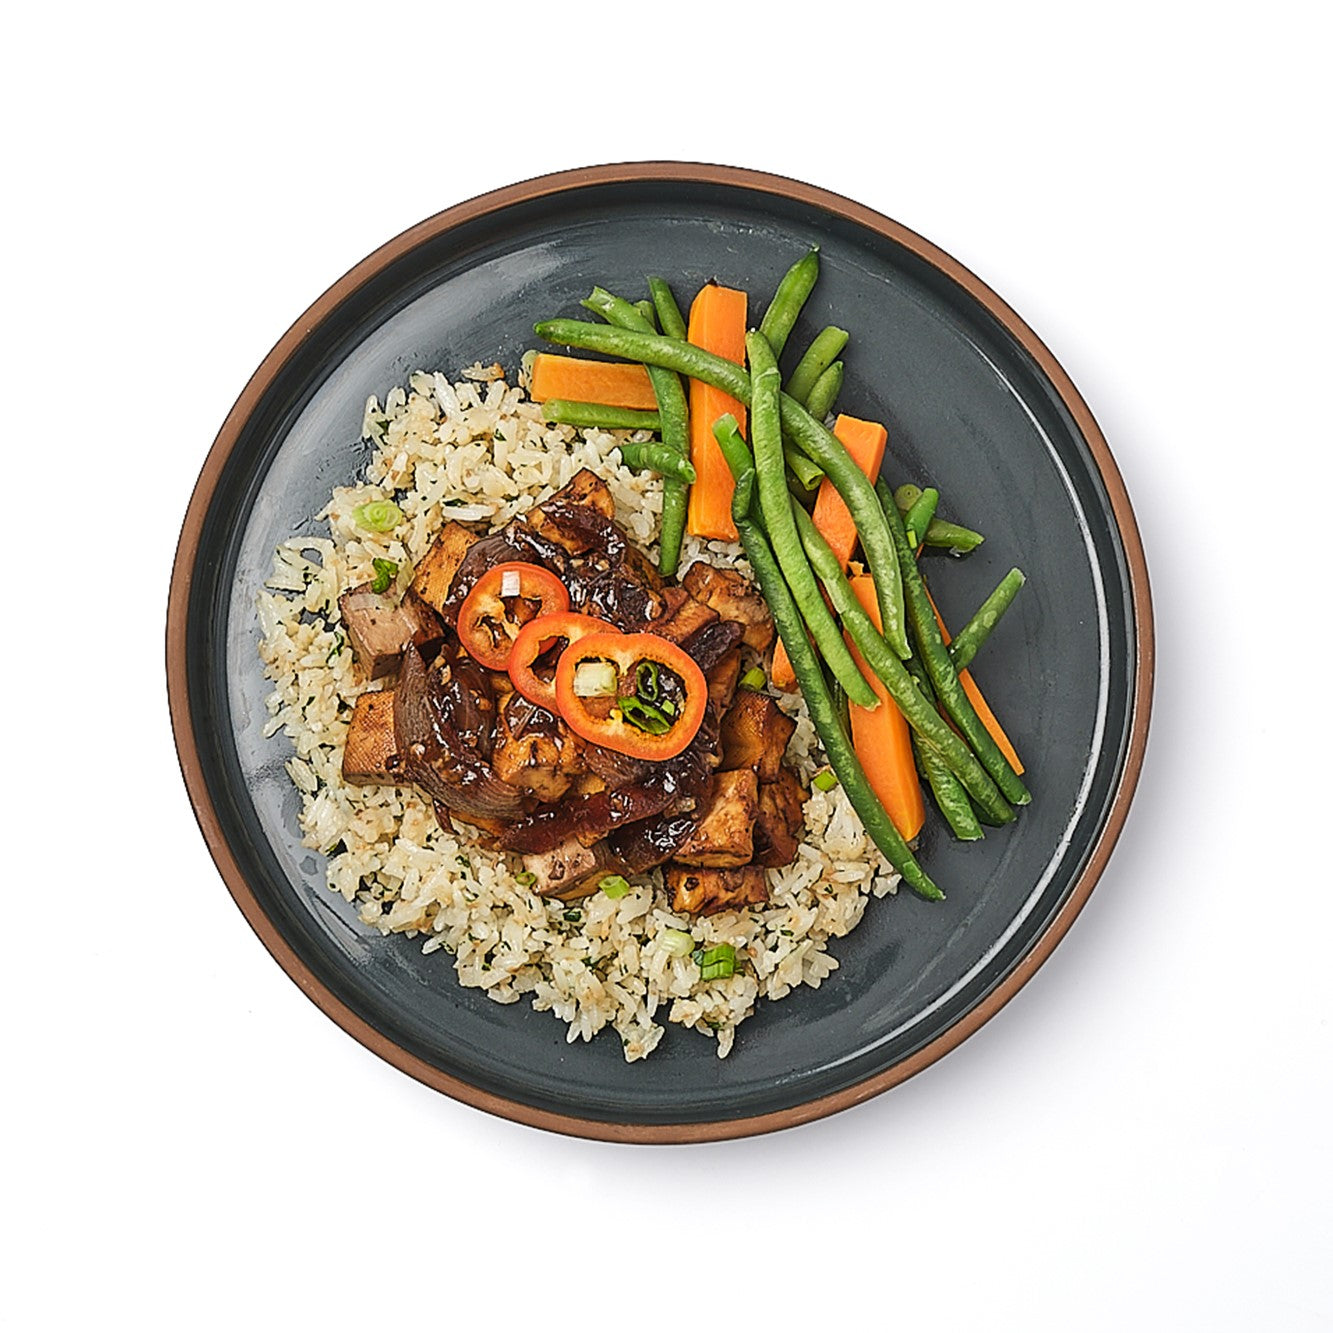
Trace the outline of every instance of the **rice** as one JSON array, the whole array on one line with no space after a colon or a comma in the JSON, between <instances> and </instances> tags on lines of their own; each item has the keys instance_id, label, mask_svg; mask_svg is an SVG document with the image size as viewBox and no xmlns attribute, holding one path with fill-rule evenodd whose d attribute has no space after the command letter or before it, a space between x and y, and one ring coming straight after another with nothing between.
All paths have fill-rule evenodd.
<instances>
[{"instance_id":1,"label":"rice","mask_svg":"<svg viewBox=\"0 0 1333 1333\"><path fill-rule=\"evenodd\" d=\"M335 490L323 513L330 536L294 538L277 547L271 577L258 597L262 660L272 684L265 735L284 732L294 751L285 766L300 795L302 843L327 857L326 887L353 904L367 927L420 939L424 952L450 955L459 983L484 990L497 1003L527 1002L565 1022L570 1043L613 1028L629 1062L649 1056L671 1023L714 1037L718 1056L730 1053L737 1028L761 999L780 1000L802 985L818 988L839 964L827 946L859 924L869 897L896 892L898 876L867 836L841 788L812 792L805 808L805 837L793 865L768 872L769 900L766 906L696 918L673 913L659 870L638 878L631 892L615 901L600 893L571 904L543 898L517 881L518 858L483 848L465 823L440 828L430 803L412 788L349 786L341 781L342 751L355 697L380 685L361 680L339 621L339 592L373 578L376 558L397 562L400 592L445 520L458 517L498 526L549 497L585 466L609 483L621 526L653 553L663 499L660 479L622 467L617 448L628 434L550 425L498 366L465 369L458 383L425 371L366 405L362 434L374 447L362 481ZM736 974L704 983L691 957L677 958L662 942L667 930L687 931L699 947L727 943L736 950ZM778 700L797 722L787 755L807 787L823 761L817 738L799 694ZM358 528L352 511L375 499L393 499L405 520L390 534ZM738 546L687 538L681 568L700 558L749 571Z\"/></svg>"}]
</instances>

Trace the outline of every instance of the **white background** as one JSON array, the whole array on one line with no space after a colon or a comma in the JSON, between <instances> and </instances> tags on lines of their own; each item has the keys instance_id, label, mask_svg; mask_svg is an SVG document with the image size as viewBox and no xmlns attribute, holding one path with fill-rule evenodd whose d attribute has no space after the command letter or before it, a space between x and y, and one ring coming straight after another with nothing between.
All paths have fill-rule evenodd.
<instances>
[{"instance_id":1,"label":"white background","mask_svg":"<svg viewBox=\"0 0 1333 1333\"><path fill-rule=\"evenodd\" d=\"M1328 697L1322 689L1329 431L1328 80L1312 5L1018 4L965 6L599 5L405 5L48 6L6 23L3 318L8 576L3 747L6 1070L0 1321L11 1328L492 1328L1322 1329L1332 1327ZM166 711L161 645L170 558L194 478L230 403L274 341L333 280L382 241L440 208L517 179L596 161L675 157L767 168L853 196L922 232L983 276L1040 332L1089 400L1122 467L1145 534L1157 609L1159 660L1154 729L1137 803L1108 872L1070 935L1023 993L965 1046L896 1091L829 1121L755 1141L681 1149L626 1148L567 1140L490 1118L422 1088L371 1056L321 1015L270 960L233 905L203 848L177 771Z\"/></svg>"}]
</instances>

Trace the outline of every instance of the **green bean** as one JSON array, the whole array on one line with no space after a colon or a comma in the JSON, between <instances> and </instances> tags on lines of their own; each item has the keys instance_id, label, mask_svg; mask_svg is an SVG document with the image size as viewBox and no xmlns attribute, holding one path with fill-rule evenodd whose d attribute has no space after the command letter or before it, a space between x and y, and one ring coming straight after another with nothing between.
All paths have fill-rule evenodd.
<instances>
[{"instance_id":1,"label":"green bean","mask_svg":"<svg viewBox=\"0 0 1333 1333\"><path fill-rule=\"evenodd\" d=\"M906 666L897 658L853 592L838 559L805 511L799 511L794 517L802 544L847 632L876 676L880 679L911 728L936 749L967 790L993 818L1006 822L1015 818L997 786L967 745L956 735L917 686Z\"/></svg>"},{"instance_id":2,"label":"green bean","mask_svg":"<svg viewBox=\"0 0 1333 1333\"><path fill-rule=\"evenodd\" d=\"M587 428L659 431L661 418L657 412L560 399L548 399L542 406L544 419L549 422Z\"/></svg>"},{"instance_id":3,"label":"green bean","mask_svg":"<svg viewBox=\"0 0 1333 1333\"><path fill-rule=\"evenodd\" d=\"M987 771L1008 800L1017 805L1027 804L1032 796L980 719L962 686L944 643L919 570L907 541L905 530L892 491L882 479L877 488L900 560L907 609L918 649L928 675L940 701Z\"/></svg>"},{"instance_id":4,"label":"green bean","mask_svg":"<svg viewBox=\"0 0 1333 1333\"><path fill-rule=\"evenodd\" d=\"M931 521L925 535L925 544L930 547L943 548L957 554L966 553L976 548L985 540L982 534L948 521L936 518Z\"/></svg>"},{"instance_id":5,"label":"green bean","mask_svg":"<svg viewBox=\"0 0 1333 1333\"><path fill-rule=\"evenodd\" d=\"M634 470L652 470L667 478L673 478L685 484L692 484L697 480L695 468L673 448L656 441L639 442L629 441L619 446L623 463Z\"/></svg>"},{"instance_id":6,"label":"green bean","mask_svg":"<svg viewBox=\"0 0 1333 1333\"><path fill-rule=\"evenodd\" d=\"M894 497L895 503L901 514L906 515L923 494L922 488L911 483L904 483L894 490Z\"/></svg>"},{"instance_id":7,"label":"green bean","mask_svg":"<svg viewBox=\"0 0 1333 1333\"><path fill-rule=\"evenodd\" d=\"M634 307L643 317L653 332L658 332L658 327L655 307L650 300L644 299L633 303Z\"/></svg>"},{"instance_id":8,"label":"green bean","mask_svg":"<svg viewBox=\"0 0 1333 1333\"><path fill-rule=\"evenodd\" d=\"M738 421L732 413L726 413L714 422L712 432L734 477L738 480L746 471L754 469L754 458L740 433Z\"/></svg>"},{"instance_id":9,"label":"green bean","mask_svg":"<svg viewBox=\"0 0 1333 1333\"><path fill-rule=\"evenodd\" d=\"M648 371L658 403L663 444L675 450L683 460L689 456L688 404L685 389L678 375L667 368L649 366ZM685 527L688 496L687 485L676 476L664 476L658 562L661 573L669 578L678 568ZM584 306L602 315L618 332L653 337L657 337L649 320L631 304L596 287Z\"/></svg>"},{"instance_id":10,"label":"green bean","mask_svg":"<svg viewBox=\"0 0 1333 1333\"><path fill-rule=\"evenodd\" d=\"M900 658L911 656L905 626L902 575L886 518L869 480L836 437L804 408L785 394L780 403L782 427L788 438L821 467L847 505L859 535L876 587L886 637ZM751 399L750 377L740 365L681 340L561 318L543 321L534 326L538 336L557 344L597 351L646 364L664 367L713 385L748 405Z\"/></svg>"},{"instance_id":11,"label":"green bean","mask_svg":"<svg viewBox=\"0 0 1333 1333\"><path fill-rule=\"evenodd\" d=\"M825 474L811 459L792 445L784 445L784 458L789 471L794 474L804 491L814 490L823 479Z\"/></svg>"},{"instance_id":12,"label":"green bean","mask_svg":"<svg viewBox=\"0 0 1333 1333\"><path fill-rule=\"evenodd\" d=\"M832 363L818 378L810 392L806 405L808 411L818 420L822 422L829 414L842 387L844 376L844 366L841 360Z\"/></svg>"},{"instance_id":13,"label":"green bean","mask_svg":"<svg viewBox=\"0 0 1333 1333\"><path fill-rule=\"evenodd\" d=\"M815 246L789 269L780 282L761 322L759 330L765 337L772 349L775 359L780 357L797 318L816 282L819 271L819 247Z\"/></svg>"},{"instance_id":14,"label":"green bean","mask_svg":"<svg viewBox=\"0 0 1333 1333\"><path fill-rule=\"evenodd\" d=\"M960 631L949 646L949 651L955 670L961 671L969 665L1011 604L1026 580L1021 570L1014 568L1009 571Z\"/></svg>"},{"instance_id":15,"label":"green bean","mask_svg":"<svg viewBox=\"0 0 1333 1333\"><path fill-rule=\"evenodd\" d=\"M648 279L649 287L656 310L658 322L663 333L669 336L683 340L687 338L687 325L669 286L663 278L653 276Z\"/></svg>"},{"instance_id":16,"label":"green bean","mask_svg":"<svg viewBox=\"0 0 1333 1333\"><path fill-rule=\"evenodd\" d=\"M837 680L826 675L826 680L838 719L845 732L850 736L850 701L845 690Z\"/></svg>"},{"instance_id":17,"label":"green bean","mask_svg":"<svg viewBox=\"0 0 1333 1333\"><path fill-rule=\"evenodd\" d=\"M849 332L830 325L816 335L809 347L788 378L787 392L803 405L807 405L812 389L819 378L834 362L849 340Z\"/></svg>"},{"instance_id":18,"label":"green bean","mask_svg":"<svg viewBox=\"0 0 1333 1333\"><path fill-rule=\"evenodd\" d=\"M927 546L948 549L956 553L965 553L974 549L984 541L982 534L933 516L926 526L924 536L919 538L918 544L923 543ZM911 484L902 484L894 492L895 503L905 521L914 504L919 502L924 493L921 488Z\"/></svg>"},{"instance_id":19,"label":"green bean","mask_svg":"<svg viewBox=\"0 0 1333 1333\"><path fill-rule=\"evenodd\" d=\"M912 742L918 766L930 787L937 806L956 838L963 841L974 841L983 838L984 832L962 785L935 748L914 734Z\"/></svg>"},{"instance_id":20,"label":"green bean","mask_svg":"<svg viewBox=\"0 0 1333 1333\"><path fill-rule=\"evenodd\" d=\"M857 667L841 631L820 594L818 584L803 549L793 514L793 503L786 486L780 418L780 373L773 352L762 333L752 332L745 337L752 382L750 425L761 511L768 536L783 573L823 659L846 690L850 699L869 710L878 706L878 697Z\"/></svg>"},{"instance_id":21,"label":"green bean","mask_svg":"<svg viewBox=\"0 0 1333 1333\"><path fill-rule=\"evenodd\" d=\"M922 543L939 501L939 491L932 487L924 489L903 517L909 544L915 551Z\"/></svg>"},{"instance_id":22,"label":"green bean","mask_svg":"<svg viewBox=\"0 0 1333 1333\"><path fill-rule=\"evenodd\" d=\"M839 718L819 663L806 636L805 624L764 534L750 516L756 474L751 467L738 480L733 500L733 518L742 544L789 657L809 713L833 771L872 840L911 888L927 900L940 901L944 896L915 859L871 787Z\"/></svg>"}]
</instances>

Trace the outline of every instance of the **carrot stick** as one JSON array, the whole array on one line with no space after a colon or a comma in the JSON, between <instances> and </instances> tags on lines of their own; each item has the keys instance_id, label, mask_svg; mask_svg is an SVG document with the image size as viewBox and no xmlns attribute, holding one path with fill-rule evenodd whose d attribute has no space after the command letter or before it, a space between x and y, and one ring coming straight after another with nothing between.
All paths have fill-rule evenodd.
<instances>
[{"instance_id":1,"label":"carrot stick","mask_svg":"<svg viewBox=\"0 0 1333 1333\"><path fill-rule=\"evenodd\" d=\"M530 382L530 397L536 401L559 399L636 409L656 410L657 403L647 371L642 365L595 361L540 352L533 360Z\"/></svg>"},{"instance_id":2,"label":"carrot stick","mask_svg":"<svg viewBox=\"0 0 1333 1333\"><path fill-rule=\"evenodd\" d=\"M924 824L925 807L913 754L910 728L884 685L867 665L848 636L847 640L858 666L879 697L880 706L871 712L853 703L849 708L853 746L870 784L905 841L915 838ZM859 603L878 628L882 624L873 577L862 575L850 580L851 588Z\"/></svg>"},{"instance_id":3,"label":"carrot stick","mask_svg":"<svg viewBox=\"0 0 1333 1333\"><path fill-rule=\"evenodd\" d=\"M845 566L854 552L858 538L855 524L845 503L831 481L827 477L821 485L812 516L815 526ZM864 473L872 480L879 475L887 440L887 431L883 425L840 414L832 431Z\"/></svg>"},{"instance_id":4,"label":"carrot stick","mask_svg":"<svg viewBox=\"0 0 1333 1333\"><path fill-rule=\"evenodd\" d=\"M980 720L1016 773L1021 774L1025 771L1009 739L988 705L969 670L958 672L959 682L972 704ZM952 638L928 589L927 596L930 601L946 647Z\"/></svg>"},{"instance_id":5,"label":"carrot stick","mask_svg":"<svg viewBox=\"0 0 1333 1333\"><path fill-rule=\"evenodd\" d=\"M737 540L737 531L730 514L735 479L712 433L713 424L726 413L734 415L743 433L746 425L746 407L727 394L694 378L689 383L690 460L696 470L697 480L690 490L687 525L690 534L712 539ZM744 366L747 301L746 292L710 283L701 289L690 309L688 330L689 342Z\"/></svg>"},{"instance_id":6,"label":"carrot stick","mask_svg":"<svg viewBox=\"0 0 1333 1333\"><path fill-rule=\"evenodd\" d=\"M857 544L857 529L845 503L830 480L826 478L821 484L812 516L814 525L846 568ZM833 432L862 470L872 481L879 475L887 440L887 430L880 424L841 414L836 420ZM795 690L795 675L781 642L775 648L771 678L777 688L789 692Z\"/></svg>"}]
</instances>

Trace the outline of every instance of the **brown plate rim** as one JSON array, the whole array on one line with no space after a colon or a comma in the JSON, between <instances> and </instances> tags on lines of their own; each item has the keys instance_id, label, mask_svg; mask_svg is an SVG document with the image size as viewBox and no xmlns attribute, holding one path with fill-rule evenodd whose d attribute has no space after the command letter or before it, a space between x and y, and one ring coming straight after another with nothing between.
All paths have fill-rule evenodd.
<instances>
[{"instance_id":1,"label":"brown plate rim","mask_svg":"<svg viewBox=\"0 0 1333 1333\"><path fill-rule=\"evenodd\" d=\"M1001 297L953 257L902 224L836 193L779 175L731 166L674 161L612 163L548 174L491 191L433 215L380 247L331 286L285 333L252 376L226 418L206 458L184 518L171 578L166 629L166 670L171 721L182 775L207 847L232 897L273 958L319 1008L359 1042L407 1075L470 1106L533 1127L603 1141L671 1144L740 1138L808 1123L865 1101L906 1080L951 1051L999 1011L1030 979L1070 928L1100 878L1123 827L1140 776L1147 743L1154 674L1154 629L1146 557L1127 490L1101 429L1067 373L1036 334ZM1084 437L1108 495L1126 559L1135 629L1134 684L1129 742L1110 810L1071 894L1017 966L982 1001L921 1050L849 1088L786 1109L738 1119L677 1124L623 1124L544 1110L486 1092L443 1072L405 1050L354 1013L306 967L261 908L227 844L203 774L190 714L186 657L186 624L192 577L205 518L225 464L255 406L291 355L348 295L414 247L457 226L514 205L589 186L660 181L740 187L813 206L856 223L899 244L961 287L1009 332L1044 372Z\"/></svg>"}]
</instances>

